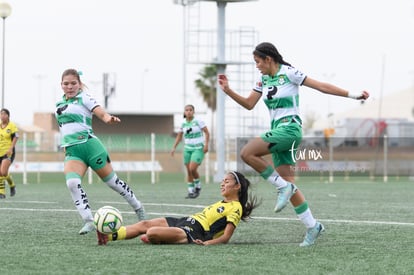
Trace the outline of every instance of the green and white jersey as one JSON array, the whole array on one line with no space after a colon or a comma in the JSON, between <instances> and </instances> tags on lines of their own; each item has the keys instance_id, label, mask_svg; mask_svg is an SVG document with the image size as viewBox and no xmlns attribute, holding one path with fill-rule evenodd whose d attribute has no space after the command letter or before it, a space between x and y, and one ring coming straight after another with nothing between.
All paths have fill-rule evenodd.
<instances>
[{"instance_id":1,"label":"green and white jersey","mask_svg":"<svg viewBox=\"0 0 414 275\"><path fill-rule=\"evenodd\" d=\"M202 129L206 127L205 123L203 121L193 118L190 122L185 119L180 128L179 131L183 133L184 143L184 149L200 149L204 147L205 137L204 139L203 131Z\"/></svg>"},{"instance_id":2,"label":"green and white jersey","mask_svg":"<svg viewBox=\"0 0 414 275\"><path fill-rule=\"evenodd\" d=\"M254 90L258 92L262 93L262 97L269 111L271 122L274 126L276 121L284 117L291 116L299 116L299 86L302 85L306 77L302 72L293 67L285 65L281 65L279 70L274 76L262 75L260 79L256 83Z\"/></svg>"},{"instance_id":3,"label":"green and white jersey","mask_svg":"<svg viewBox=\"0 0 414 275\"><path fill-rule=\"evenodd\" d=\"M62 100L56 103L56 111L55 115L58 123L61 135L61 147L66 147L72 145L79 144L87 141L89 136L96 137L93 133L92 124L93 109L99 106L98 102L88 94L82 91L80 91L75 97L68 99L63 95Z\"/></svg>"}]
</instances>

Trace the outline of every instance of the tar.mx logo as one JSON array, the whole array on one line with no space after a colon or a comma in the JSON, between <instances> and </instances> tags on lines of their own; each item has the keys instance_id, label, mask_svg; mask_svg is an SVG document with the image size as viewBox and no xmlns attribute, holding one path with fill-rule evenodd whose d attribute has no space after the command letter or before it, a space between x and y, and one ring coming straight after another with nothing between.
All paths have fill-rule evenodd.
<instances>
[{"instance_id":1,"label":"tar.mx logo","mask_svg":"<svg viewBox=\"0 0 414 275\"><path fill-rule=\"evenodd\" d=\"M295 164L298 160L306 161L304 160L316 160L323 159L322 155L322 151L319 149L311 149L305 148L299 149L295 149L295 141L294 141L290 150L292 158Z\"/></svg>"}]
</instances>

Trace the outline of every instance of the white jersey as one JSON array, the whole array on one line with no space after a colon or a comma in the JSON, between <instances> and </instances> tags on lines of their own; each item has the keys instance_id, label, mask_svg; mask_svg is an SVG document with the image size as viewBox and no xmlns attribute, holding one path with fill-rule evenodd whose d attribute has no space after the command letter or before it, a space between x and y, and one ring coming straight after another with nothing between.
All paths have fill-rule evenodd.
<instances>
[{"instance_id":1,"label":"white jersey","mask_svg":"<svg viewBox=\"0 0 414 275\"><path fill-rule=\"evenodd\" d=\"M190 149L197 149L202 148L204 147L205 139L203 134L203 130L206 126L204 122L200 120L194 118L190 121L184 120L180 127L179 132L182 132L184 140L185 148Z\"/></svg>"},{"instance_id":2,"label":"white jersey","mask_svg":"<svg viewBox=\"0 0 414 275\"><path fill-rule=\"evenodd\" d=\"M262 93L262 97L269 111L272 124L273 126L275 121L287 116L299 116L299 88L307 76L295 68L287 65L281 65L279 70L275 76L263 75L261 77L256 83L254 89L256 91Z\"/></svg>"},{"instance_id":3,"label":"white jersey","mask_svg":"<svg viewBox=\"0 0 414 275\"><path fill-rule=\"evenodd\" d=\"M68 99L64 96L63 96L62 100L56 103L56 111L55 115L58 123L61 135L61 147L65 147L76 144L86 142L89 136L95 137L92 127L92 123L93 109L99 105L95 99L85 92L81 91L75 97Z\"/></svg>"}]
</instances>

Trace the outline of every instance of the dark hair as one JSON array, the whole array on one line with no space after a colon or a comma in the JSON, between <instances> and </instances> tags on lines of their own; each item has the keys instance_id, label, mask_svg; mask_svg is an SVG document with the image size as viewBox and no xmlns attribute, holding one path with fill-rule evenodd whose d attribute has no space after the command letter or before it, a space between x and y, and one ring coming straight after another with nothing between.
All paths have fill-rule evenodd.
<instances>
[{"instance_id":1,"label":"dark hair","mask_svg":"<svg viewBox=\"0 0 414 275\"><path fill-rule=\"evenodd\" d=\"M193 112L195 109L195 108L192 104L189 104L185 105L184 109L186 109L188 107L192 108ZM183 116L185 119L186 117L185 112L184 111Z\"/></svg>"},{"instance_id":2,"label":"dark hair","mask_svg":"<svg viewBox=\"0 0 414 275\"><path fill-rule=\"evenodd\" d=\"M281 55L273 44L268 42L263 42L259 44L258 44L253 52L253 55L255 55L259 57L264 59L267 56L271 57L275 62L281 64L291 66L288 62L284 61L282 55Z\"/></svg>"},{"instance_id":3,"label":"dark hair","mask_svg":"<svg viewBox=\"0 0 414 275\"><path fill-rule=\"evenodd\" d=\"M236 181L241 186L239 194L239 202L241 203L242 207L242 214L241 218L244 222L245 221L249 218L251 214L253 209L260 205L260 202L258 202L257 197L252 195L249 191L249 188L251 184L249 180L241 173L236 171L231 171L230 174L232 174Z\"/></svg>"},{"instance_id":4,"label":"dark hair","mask_svg":"<svg viewBox=\"0 0 414 275\"><path fill-rule=\"evenodd\" d=\"M3 112L5 112L10 118L10 113L8 109L4 108L3 107L0 111L0 113Z\"/></svg>"},{"instance_id":5,"label":"dark hair","mask_svg":"<svg viewBox=\"0 0 414 275\"><path fill-rule=\"evenodd\" d=\"M82 82L80 78L80 75L82 75L82 73L74 69L66 69L62 74L61 80L63 81L63 78L68 75L72 75L76 77L81 87L81 89L87 88L88 87L84 84Z\"/></svg>"}]
</instances>

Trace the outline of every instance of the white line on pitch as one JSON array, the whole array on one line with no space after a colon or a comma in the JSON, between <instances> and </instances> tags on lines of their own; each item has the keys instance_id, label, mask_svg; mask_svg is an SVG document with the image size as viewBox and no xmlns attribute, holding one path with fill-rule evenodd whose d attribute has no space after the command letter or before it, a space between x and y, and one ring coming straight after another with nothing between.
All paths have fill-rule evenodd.
<instances>
[{"instance_id":1,"label":"white line on pitch","mask_svg":"<svg viewBox=\"0 0 414 275\"><path fill-rule=\"evenodd\" d=\"M360 224L383 225L395 225L410 226L414 226L414 223L401 222L383 221L351 220L345 220L339 219L341 220L327 219L319 219L320 221L334 223L347 223ZM23 208L4 208L0 207L0 211L3 210L28 211L51 212L73 212L78 211L75 209L71 210L67 209L45 209ZM297 218L289 218L267 217L257 217L255 216L251 218L254 220L278 220L293 221L297 221ZM185 216L189 214L177 213L171 213L163 212L165 213L151 212L146 213L150 215L163 216ZM160 205L182 207L193 207L202 208L205 206L199 206L180 204L165 204L147 203L144 205ZM122 213L131 214L136 214L131 211L125 212L127 211L122 211Z\"/></svg>"}]
</instances>

